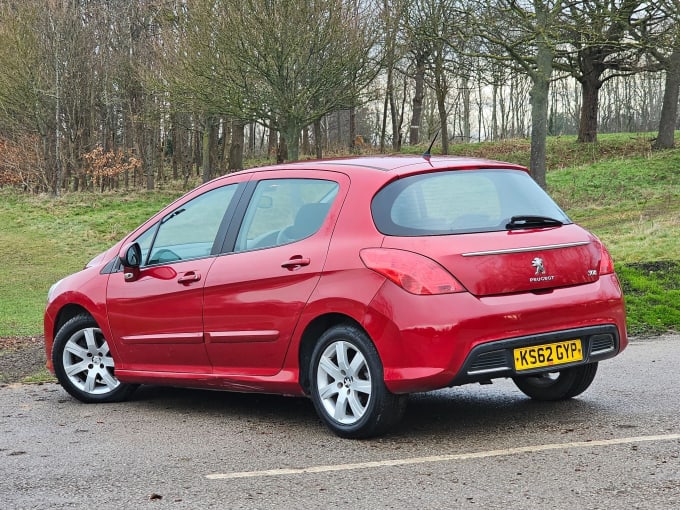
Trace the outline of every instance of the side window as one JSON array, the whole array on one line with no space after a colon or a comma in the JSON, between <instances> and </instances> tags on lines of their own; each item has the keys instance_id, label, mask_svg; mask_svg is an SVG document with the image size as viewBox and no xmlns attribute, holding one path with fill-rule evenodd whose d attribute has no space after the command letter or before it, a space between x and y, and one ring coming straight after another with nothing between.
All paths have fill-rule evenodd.
<instances>
[{"instance_id":1,"label":"side window","mask_svg":"<svg viewBox=\"0 0 680 510\"><path fill-rule=\"evenodd\" d=\"M163 218L157 226L150 229L140 236L137 240L142 249L143 257L147 265L162 264L176 261L208 257L211 253L212 247L227 209L235 193L237 184L233 184L206 192L179 207Z\"/></svg>"},{"instance_id":2,"label":"side window","mask_svg":"<svg viewBox=\"0 0 680 510\"><path fill-rule=\"evenodd\" d=\"M280 179L264 180L258 183L247 210L237 238L235 251L243 251L283 245L309 237L319 230L339 189L339 185L333 180L301 179Z\"/></svg>"}]
</instances>

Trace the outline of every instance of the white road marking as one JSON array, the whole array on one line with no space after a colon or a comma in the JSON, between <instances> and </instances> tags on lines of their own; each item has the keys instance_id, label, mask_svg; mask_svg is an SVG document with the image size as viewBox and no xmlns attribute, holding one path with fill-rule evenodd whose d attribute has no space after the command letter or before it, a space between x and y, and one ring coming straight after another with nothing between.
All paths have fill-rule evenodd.
<instances>
[{"instance_id":1,"label":"white road marking","mask_svg":"<svg viewBox=\"0 0 680 510\"><path fill-rule=\"evenodd\" d=\"M245 478L256 478L316 473L320 473L412 465L431 463L436 463L503 456L507 456L525 453L534 453L553 450L600 447L645 442L680 440L680 434L629 437L613 439L547 444L467 453L431 456L375 461L349 464L323 465L289 469L284 468L267 470L209 474L205 477L212 480L223 480Z\"/></svg>"}]
</instances>

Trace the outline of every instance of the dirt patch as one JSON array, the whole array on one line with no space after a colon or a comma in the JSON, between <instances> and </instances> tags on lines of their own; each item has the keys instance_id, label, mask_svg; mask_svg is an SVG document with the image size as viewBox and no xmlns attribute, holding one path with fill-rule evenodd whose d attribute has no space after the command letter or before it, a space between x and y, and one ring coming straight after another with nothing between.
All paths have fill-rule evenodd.
<instances>
[{"instance_id":1,"label":"dirt patch","mask_svg":"<svg viewBox=\"0 0 680 510\"><path fill-rule=\"evenodd\" d=\"M651 273L667 273L680 272L680 263L672 260L668 260L664 261L641 262L625 264L626 266L646 272Z\"/></svg>"},{"instance_id":2,"label":"dirt patch","mask_svg":"<svg viewBox=\"0 0 680 510\"><path fill-rule=\"evenodd\" d=\"M44 370L46 361L46 357L44 349L44 340L42 336L34 337L18 337L0 338L0 385L10 384L23 381L27 377L34 375Z\"/></svg>"}]
</instances>

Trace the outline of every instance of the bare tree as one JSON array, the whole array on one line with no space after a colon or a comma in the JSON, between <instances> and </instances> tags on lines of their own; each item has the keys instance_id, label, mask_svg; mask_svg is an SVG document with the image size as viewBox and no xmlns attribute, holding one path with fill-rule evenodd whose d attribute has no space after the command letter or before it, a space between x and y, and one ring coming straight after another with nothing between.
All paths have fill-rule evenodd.
<instances>
[{"instance_id":1,"label":"bare tree","mask_svg":"<svg viewBox=\"0 0 680 510\"><path fill-rule=\"evenodd\" d=\"M502 48L504 54L492 54L492 58L501 61L505 60L521 67L531 80L531 145L530 168L533 177L542 187L546 187L546 144L548 125L549 88L559 39L560 17L564 8L563 0L534 0L530 2L520 2L513 0L498 0L487 5L486 14L478 28L480 35L493 46Z\"/></svg>"},{"instance_id":2,"label":"bare tree","mask_svg":"<svg viewBox=\"0 0 680 510\"><path fill-rule=\"evenodd\" d=\"M60 183L63 178L61 170L61 145L62 134L59 128L62 124L61 105L60 100L63 88L63 60L59 54L64 48L61 40L55 34L61 27L64 13L49 9L42 11L38 2L30 1L20 4L5 0L0 5L0 78L0 118L7 134L16 138L25 133L37 133L41 140L43 160L48 162L40 186L43 190L49 188L55 195L61 191Z\"/></svg>"},{"instance_id":3,"label":"bare tree","mask_svg":"<svg viewBox=\"0 0 680 510\"><path fill-rule=\"evenodd\" d=\"M382 64L385 74L385 91L382 110L379 146L381 152L385 152L387 133L387 123L388 115L391 121L392 141L392 149L398 152L401 148L402 138L401 127L402 119L400 118L396 94L396 83L398 72L398 66L406 51L402 29L402 20L412 0L383 0L378 18L381 36L379 43L382 49Z\"/></svg>"},{"instance_id":4,"label":"bare tree","mask_svg":"<svg viewBox=\"0 0 680 510\"><path fill-rule=\"evenodd\" d=\"M421 120L423 96L423 85L427 82L435 93L439 117L439 128L441 132L442 154L448 154L449 132L448 105L448 97L451 87L451 83L455 76L465 74L464 65L453 65L454 46L458 52L464 52L466 42L470 37L466 30L466 17L459 0L414 0L410 5L404 20L404 31L407 37L409 50L413 63L415 83L415 90L410 135L410 143L418 143Z\"/></svg>"},{"instance_id":5,"label":"bare tree","mask_svg":"<svg viewBox=\"0 0 680 510\"><path fill-rule=\"evenodd\" d=\"M597 138L599 91L605 82L617 76L634 74L644 69L639 63L642 52L639 46L629 35L631 26L642 23L647 19L645 12L650 4L641 0L592 0L568 3L563 12L562 23L569 46L561 49L559 60L555 62L555 67L570 73L581 85L582 99L578 137L578 142L595 142Z\"/></svg>"},{"instance_id":6,"label":"bare tree","mask_svg":"<svg viewBox=\"0 0 680 510\"><path fill-rule=\"evenodd\" d=\"M373 64L375 32L371 26L372 12L341 0L323 0L312 2L253 0L195 0L189 4L189 15L194 17L190 25L192 46L188 53L191 73L184 75L183 96L193 98L194 106L207 111L225 113L242 120L257 120L282 133L291 159L298 159L300 135L302 129L331 111L349 108L360 101L359 95L377 74Z\"/></svg>"},{"instance_id":7,"label":"bare tree","mask_svg":"<svg viewBox=\"0 0 680 510\"><path fill-rule=\"evenodd\" d=\"M659 68L665 71L665 84L663 101L658 129L658 135L653 145L657 149L672 148L675 143L675 132L680 92L680 0L662 0L654 4L657 9L649 14L649 18L646 23L638 23L631 27L633 37L647 48L650 56L658 63Z\"/></svg>"}]
</instances>

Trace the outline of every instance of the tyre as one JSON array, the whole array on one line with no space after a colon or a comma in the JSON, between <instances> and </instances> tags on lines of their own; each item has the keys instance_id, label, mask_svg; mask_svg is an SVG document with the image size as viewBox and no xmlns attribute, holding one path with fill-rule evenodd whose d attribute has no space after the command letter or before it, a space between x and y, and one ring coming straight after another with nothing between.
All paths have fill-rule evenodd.
<instances>
[{"instance_id":1,"label":"tyre","mask_svg":"<svg viewBox=\"0 0 680 510\"><path fill-rule=\"evenodd\" d=\"M593 381L597 371L598 363L591 363L555 372L550 372L536 375L519 377L514 378L513 380L517 387L525 394L533 399L545 401L565 400L576 396L584 392L590 385Z\"/></svg>"},{"instance_id":2,"label":"tyre","mask_svg":"<svg viewBox=\"0 0 680 510\"><path fill-rule=\"evenodd\" d=\"M362 330L350 325L340 325L327 330L320 338L312 354L310 365L311 396L317 413L328 428L340 437L349 438L364 438L381 434L399 421L404 413L407 401L407 395L396 395L389 392L384 383L382 365L375 346Z\"/></svg>"},{"instance_id":3,"label":"tyre","mask_svg":"<svg viewBox=\"0 0 680 510\"><path fill-rule=\"evenodd\" d=\"M66 322L57 333L53 346L52 359L56 377L64 389L75 398L83 402L92 403L114 402L125 400L134 390L137 386L122 383L115 377L113 360L106 340L94 319L87 315L79 315Z\"/></svg>"}]
</instances>

